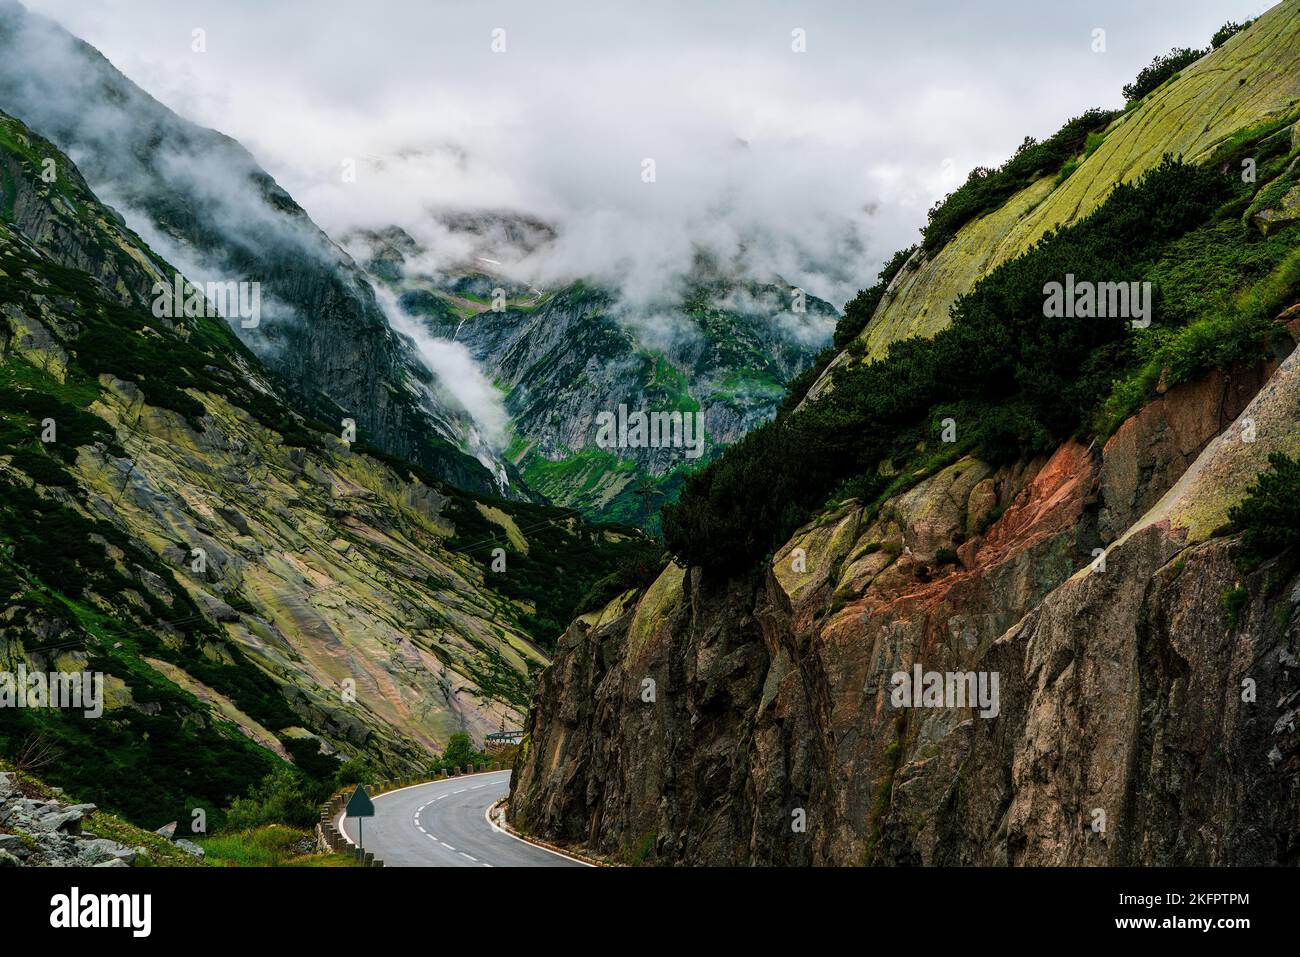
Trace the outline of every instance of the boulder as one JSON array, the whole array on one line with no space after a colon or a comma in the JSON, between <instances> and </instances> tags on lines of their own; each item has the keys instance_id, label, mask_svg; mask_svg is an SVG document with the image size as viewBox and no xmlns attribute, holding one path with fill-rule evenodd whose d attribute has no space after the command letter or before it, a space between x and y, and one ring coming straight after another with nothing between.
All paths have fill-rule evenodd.
<instances>
[{"instance_id":1,"label":"boulder","mask_svg":"<svg viewBox=\"0 0 1300 957\"><path fill-rule=\"evenodd\" d=\"M65 810L46 813L39 818L36 823L39 828L52 832L61 831L73 834L79 833L82 821L86 812L80 807L70 807ZM88 806L93 810L93 805Z\"/></svg>"},{"instance_id":2,"label":"boulder","mask_svg":"<svg viewBox=\"0 0 1300 957\"><path fill-rule=\"evenodd\" d=\"M115 841L102 838L97 838L82 843L79 852L79 856L84 863L93 865L118 858L128 864L135 862L136 852Z\"/></svg>"},{"instance_id":3,"label":"boulder","mask_svg":"<svg viewBox=\"0 0 1300 957\"><path fill-rule=\"evenodd\" d=\"M205 857L205 850L195 843L183 838L174 840L175 846L192 856L200 859Z\"/></svg>"}]
</instances>

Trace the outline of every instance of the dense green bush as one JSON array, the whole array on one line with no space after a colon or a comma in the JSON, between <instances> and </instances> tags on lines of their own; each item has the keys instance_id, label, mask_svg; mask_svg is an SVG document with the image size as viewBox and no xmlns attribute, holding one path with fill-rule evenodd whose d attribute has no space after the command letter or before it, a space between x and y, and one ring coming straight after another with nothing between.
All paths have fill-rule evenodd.
<instances>
[{"instance_id":1,"label":"dense green bush","mask_svg":"<svg viewBox=\"0 0 1300 957\"><path fill-rule=\"evenodd\" d=\"M1233 21L1227 21L1214 35L1211 42L1212 49L1217 49L1238 33L1252 25L1255 21L1253 18L1242 23L1237 23Z\"/></svg>"},{"instance_id":2,"label":"dense green bush","mask_svg":"<svg viewBox=\"0 0 1300 957\"><path fill-rule=\"evenodd\" d=\"M279 765L241 796L236 798L220 816L220 830L241 831L270 824L287 825L300 828L312 828L318 819L320 807L338 790L359 783L369 783L372 778L369 768L357 758L345 763L333 756L320 754L318 741L312 738L285 741L286 747L294 757L295 765Z\"/></svg>"},{"instance_id":3,"label":"dense green bush","mask_svg":"<svg viewBox=\"0 0 1300 957\"><path fill-rule=\"evenodd\" d=\"M278 823L304 828L313 826L319 818L319 807L329 797L330 788L314 785L303 776L287 766L280 766L264 778L244 796L236 798L226 813L225 827L232 830L243 830L267 824Z\"/></svg>"},{"instance_id":4,"label":"dense green bush","mask_svg":"<svg viewBox=\"0 0 1300 957\"><path fill-rule=\"evenodd\" d=\"M1174 47L1169 53L1153 58L1152 62L1141 70L1133 82L1123 87L1123 94L1128 103L1138 101L1173 77L1183 69L1202 57L1208 51L1195 49Z\"/></svg>"},{"instance_id":5,"label":"dense green bush","mask_svg":"<svg viewBox=\"0 0 1300 957\"><path fill-rule=\"evenodd\" d=\"M1154 395L1158 383L1166 389L1193 380L1210 370L1267 359L1271 339L1277 332L1273 317L1300 296L1300 225L1267 237L1235 218L1213 222L1170 244L1147 275L1160 292L1161 322L1134 335L1134 363L1113 381L1111 392L1094 417L1091 433L1105 439Z\"/></svg>"},{"instance_id":6,"label":"dense green bush","mask_svg":"<svg viewBox=\"0 0 1300 957\"><path fill-rule=\"evenodd\" d=\"M491 763L493 759L490 755L475 748L469 734L465 732L455 732L449 738L443 753L429 765L429 774L448 773Z\"/></svg>"},{"instance_id":7,"label":"dense green bush","mask_svg":"<svg viewBox=\"0 0 1300 957\"><path fill-rule=\"evenodd\" d=\"M131 708L108 710L99 720L87 721L78 712L61 709L11 709L0 723L0 753L13 756L27 741L40 740L51 748L55 761L40 774L50 784L64 788L79 800L89 801L140 826L153 830L173 820L179 823L177 834L189 834L193 808L205 809L209 831L220 827L225 819L222 809L232 794L272 772L278 761L268 752L259 748L237 731L209 724L195 716L196 702L164 687L157 690L164 710L153 716ZM138 702L151 703L147 695L138 695ZM176 715L181 709L191 717L185 720Z\"/></svg>"},{"instance_id":8,"label":"dense green bush","mask_svg":"<svg viewBox=\"0 0 1300 957\"><path fill-rule=\"evenodd\" d=\"M1260 563L1300 544L1300 458L1293 459L1276 452L1269 459L1269 469L1258 477L1243 501L1229 510L1229 520L1242 536L1244 557L1248 562Z\"/></svg>"},{"instance_id":9,"label":"dense green bush","mask_svg":"<svg viewBox=\"0 0 1300 957\"><path fill-rule=\"evenodd\" d=\"M573 610L573 615L577 617L603 608L616 597L631 589L646 589L659 576L666 564L666 556L652 558L647 554L626 559L615 571L595 583Z\"/></svg>"},{"instance_id":10,"label":"dense green bush","mask_svg":"<svg viewBox=\"0 0 1300 957\"><path fill-rule=\"evenodd\" d=\"M48 444L48 452L59 455L66 463L74 462L77 448L98 441L115 446L115 436L107 424L97 416L61 400L57 397L33 388L18 388L7 382L0 382L0 417L19 416L28 421L30 427L25 436L35 442L42 430L42 423L49 418L56 426L56 441Z\"/></svg>"},{"instance_id":11,"label":"dense green bush","mask_svg":"<svg viewBox=\"0 0 1300 957\"><path fill-rule=\"evenodd\" d=\"M735 567L769 553L834 493L851 494L872 501L962 452L973 451L991 461L1044 450L1083 427L1119 372L1134 362L1132 332L1127 318L1049 318L1044 315L1044 285L1071 273L1080 281L1138 281L1167 244L1204 223L1233 193L1232 179L1167 158L1135 184L1120 184L1097 210L1074 225L1046 235L1025 254L996 268L954 304L951 324L931 339L905 339L894 344L883 360L837 371L834 390L810 407L755 430L704 469L687 479L679 502L664 509L666 545L688 564ZM959 440L949 446L935 443L943 417L956 419ZM879 467L888 462L904 467L887 472Z\"/></svg>"},{"instance_id":12,"label":"dense green bush","mask_svg":"<svg viewBox=\"0 0 1300 957\"><path fill-rule=\"evenodd\" d=\"M1097 139L1090 144L1089 138L1100 134L1118 114L1112 112L1094 109L1068 121L1057 133L1040 143L1028 136L1011 158L998 169L978 167L972 171L964 184L935 205L928 213L928 224L922 229L924 250L932 252L942 247L967 223L1000 208L1011 196L1042 176L1059 172L1065 164L1087 148L1096 149Z\"/></svg>"},{"instance_id":13,"label":"dense green bush","mask_svg":"<svg viewBox=\"0 0 1300 957\"><path fill-rule=\"evenodd\" d=\"M29 447L15 449L12 453L11 465L23 472L39 485L50 487L75 487L76 479L51 456Z\"/></svg>"}]
</instances>

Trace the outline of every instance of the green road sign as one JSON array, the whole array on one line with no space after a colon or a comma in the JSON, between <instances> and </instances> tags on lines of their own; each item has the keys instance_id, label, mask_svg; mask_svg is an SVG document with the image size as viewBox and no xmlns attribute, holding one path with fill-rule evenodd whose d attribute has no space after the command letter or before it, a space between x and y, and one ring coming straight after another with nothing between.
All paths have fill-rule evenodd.
<instances>
[{"instance_id":1,"label":"green road sign","mask_svg":"<svg viewBox=\"0 0 1300 957\"><path fill-rule=\"evenodd\" d=\"M346 817L374 817L375 811L373 803L362 785L358 785L349 800L346 807Z\"/></svg>"}]
</instances>

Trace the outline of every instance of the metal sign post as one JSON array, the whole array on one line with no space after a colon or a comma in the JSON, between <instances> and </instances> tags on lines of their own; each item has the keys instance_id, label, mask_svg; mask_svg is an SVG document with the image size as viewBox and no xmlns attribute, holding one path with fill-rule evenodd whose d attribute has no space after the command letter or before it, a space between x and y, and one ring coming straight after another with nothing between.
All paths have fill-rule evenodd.
<instances>
[{"instance_id":1,"label":"metal sign post","mask_svg":"<svg viewBox=\"0 0 1300 957\"><path fill-rule=\"evenodd\" d=\"M358 846L364 853L363 832L362 825L364 817L373 817L375 812L373 803L362 785L358 784L347 804L345 812L345 817L354 817L358 819Z\"/></svg>"}]
</instances>

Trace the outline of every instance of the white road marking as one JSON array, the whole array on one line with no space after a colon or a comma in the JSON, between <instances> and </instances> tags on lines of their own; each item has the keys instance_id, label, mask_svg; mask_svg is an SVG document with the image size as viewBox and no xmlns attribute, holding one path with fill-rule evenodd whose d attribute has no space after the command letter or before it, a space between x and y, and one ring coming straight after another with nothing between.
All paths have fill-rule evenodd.
<instances>
[{"instance_id":1,"label":"white road marking","mask_svg":"<svg viewBox=\"0 0 1300 957\"><path fill-rule=\"evenodd\" d=\"M589 867L595 867L591 863L527 841L504 829L493 820L491 812L496 805L490 805L485 810L484 817L493 831L511 839L546 852L558 857Z\"/></svg>"},{"instance_id":2,"label":"white road marking","mask_svg":"<svg viewBox=\"0 0 1300 957\"><path fill-rule=\"evenodd\" d=\"M452 851L457 850L453 846L441 841L438 842L445 848Z\"/></svg>"},{"instance_id":3,"label":"white road marking","mask_svg":"<svg viewBox=\"0 0 1300 957\"><path fill-rule=\"evenodd\" d=\"M477 859L470 855L464 852L459 852L462 856L472 861L477 862Z\"/></svg>"}]
</instances>

